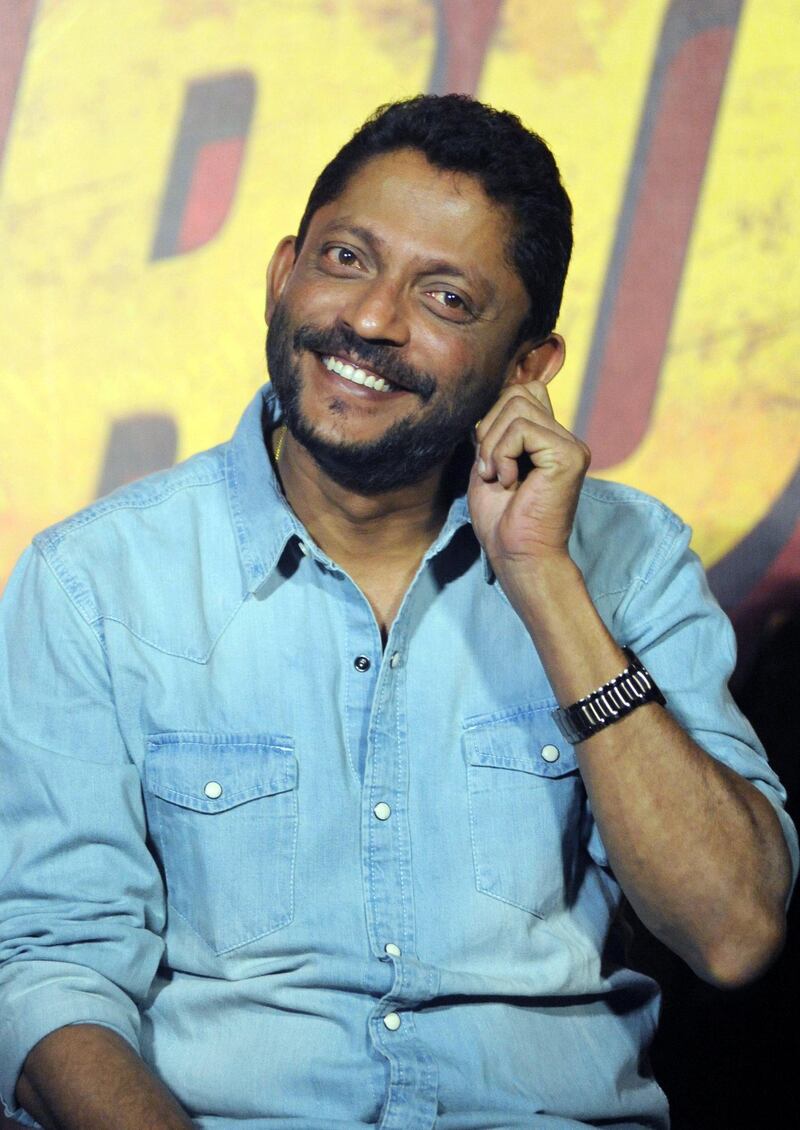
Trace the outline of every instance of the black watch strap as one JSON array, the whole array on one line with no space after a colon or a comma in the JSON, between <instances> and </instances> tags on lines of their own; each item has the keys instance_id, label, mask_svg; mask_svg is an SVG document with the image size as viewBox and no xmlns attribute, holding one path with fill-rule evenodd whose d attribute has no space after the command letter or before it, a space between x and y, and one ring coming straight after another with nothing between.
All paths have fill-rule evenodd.
<instances>
[{"instance_id":1,"label":"black watch strap","mask_svg":"<svg viewBox=\"0 0 800 1130\"><path fill-rule=\"evenodd\" d=\"M568 707L560 707L553 711L553 716L565 738L573 745L580 743L606 727L620 720L640 706L653 701L665 706L665 699L652 677L630 648L623 649L629 665L613 679Z\"/></svg>"}]
</instances>

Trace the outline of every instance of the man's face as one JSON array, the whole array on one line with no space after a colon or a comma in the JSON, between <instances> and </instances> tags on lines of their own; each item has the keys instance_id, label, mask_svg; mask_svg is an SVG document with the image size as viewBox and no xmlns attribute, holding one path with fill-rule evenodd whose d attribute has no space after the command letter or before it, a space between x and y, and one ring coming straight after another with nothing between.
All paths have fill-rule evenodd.
<instances>
[{"instance_id":1,"label":"man's face","mask_svg":"<svg viewBox=\"0 0 800 1130\"><path fill-rule=\"evenodd\" d=\"M280 244L270 269L268 359L271 379L281 401L289 429L336 482L365 494L376 494L416 482L443 463L517 372L517 353L510 352L529 305L527 291L505 258L510 229L507 214L492 203L474 177L435 169L417 150L402 150L372 159L351 178L340 197L316 211L296 260L291 240Z\"/></svg>"}]
</instances>

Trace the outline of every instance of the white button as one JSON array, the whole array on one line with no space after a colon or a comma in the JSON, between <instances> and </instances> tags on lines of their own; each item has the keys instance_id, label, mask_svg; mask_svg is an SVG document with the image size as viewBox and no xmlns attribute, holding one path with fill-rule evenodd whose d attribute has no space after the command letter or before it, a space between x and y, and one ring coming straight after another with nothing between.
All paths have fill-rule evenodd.
<instances>
[{"instance_id":1,"label":"white button","mask_svg":"<svg viewBox=\"0 0 800 1130\"><path fill-rule=\"evenodd\" d=\"M387 820L391 814L391 808L386 802L380 802L375 805L373 811L375 816L382 821Z\"/></svg>"},{"instance_id":2,"label":"white button","mask_svg":"<svg viewBox=\"0 0 800 1130\"><path fill-rule=\"evenodd\" d=\"M383 1018L383 1022L386 1028L391 1031L396 1031L401 1025L401 1018L397 1013L393 1012L388 1014Z\"/></svg>"},{"instance_id":3,"label":"white button","mask_svg":"<svg viewBox=\"0 0 800 1130\"><path fill-rule=\"evenodd\" d=\"M205 786L203 791L207 798L214 800L219 798L222 795L223 791L221 784L215 781L210 781Z\"/></svg>"},{"instance_id":4,"label":"white button","mask_svg":"<svg viewBox=\"0 0 800 1130\"><path fill-rule=\"evenodd\" d=\"M308 547L304 541L300 540L298 543L298 547L303 555L306 556L310 553Z\"/></svg>"},{"instance_id":5,"label":"white button","mask_svg":"<svg viewBox=\"0 0 800 1130\"><path fill-rule=\"evenodd\" d=\"M560 750L555 746L551 744L548 744L541 748L541 756L547 763L554 763L560 758Z\"/></svg>"},{"instance_id":6,"label":"white button","mask_svg":"<svg viewBox=\"0 0 800 1130\"><path fill-rule=\"evenodd\" d=\"M390 656L390 666L393 670L399 665L400 661L400 653L396 651Z\"/></svg>"},{"instance_id":7,"label":"white button","mask_svg":"<svg viewBox=\"0 0 800 1130\"><path fill-rule=\"evenodd\" d=\"M401 957L401 950L396 944L392 943L387 943L384 948L387 954L393 957Z\"/></svg>"}]
</instances>

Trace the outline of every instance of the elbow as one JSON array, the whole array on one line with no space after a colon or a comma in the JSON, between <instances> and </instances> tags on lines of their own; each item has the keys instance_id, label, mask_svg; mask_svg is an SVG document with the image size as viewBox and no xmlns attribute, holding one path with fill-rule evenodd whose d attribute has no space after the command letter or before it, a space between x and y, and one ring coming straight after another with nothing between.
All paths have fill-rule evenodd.
<instances>
[{"instance_id":1,"label":"elbow","mask_svg":"<svg viewBox=\"0 0 800 1130\"><path fill-rule=\"evenodd\" d=\"M702 979L715 987L725 990L742 989L763 975L780 954L785 944L786 932L785 917L782 910L777 914L751 919L744 929L728 932L713 945L709 946L698 963L690 962L696 972Z\"/></svg>"}]
</instances>

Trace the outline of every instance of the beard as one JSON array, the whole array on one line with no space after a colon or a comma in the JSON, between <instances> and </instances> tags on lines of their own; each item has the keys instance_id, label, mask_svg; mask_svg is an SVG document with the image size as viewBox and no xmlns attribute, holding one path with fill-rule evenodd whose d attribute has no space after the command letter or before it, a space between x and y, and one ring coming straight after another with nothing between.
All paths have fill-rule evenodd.
<instances>
[{"instance_id":1,"label":"beard","mask_svg":"<svg viewBox=\"0 0 800 1130\"><path fill-rule=\"evenodd\" d=\"M428 403L438 389L436 377L409 366L395 353L396 348L370 342L341 325L325 330L304 324L293 331L284 304L278 302L267 330L266 352L269 375L282 408L287 429L331 480L348 490L370 497L417 483L452 458L457 448L470 440L472 428L497 399L503 380L478 379L475 369L465 370L450 396L440 399L420 421L407 417L393 422L379 438L366 442L334 441L321 436L304 414L300 405L302 379L296 353L303 349L324 355L344 354L356 357L366 366ZM335 395L330 405L332 413L338 411ZM472 459L472 444L467 451L467 468ZM346 411L339 401L338 412Z\"/></svg>"}]
</instances>

